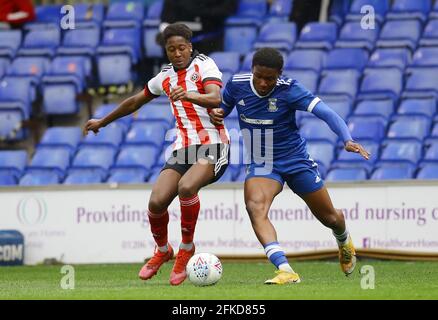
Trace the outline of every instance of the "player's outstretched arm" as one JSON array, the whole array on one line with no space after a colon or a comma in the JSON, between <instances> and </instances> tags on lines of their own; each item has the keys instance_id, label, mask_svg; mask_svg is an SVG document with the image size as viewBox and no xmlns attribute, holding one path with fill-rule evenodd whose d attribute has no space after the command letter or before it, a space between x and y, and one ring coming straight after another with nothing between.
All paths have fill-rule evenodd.
<instances>
[{"instance_id":1,"label":"player's outstretched arm","mask_svg":"<svg viewBox=\"0 0 438 320\"><path fill-rule=\"evenodd\" d=\"M176 101L180 100L183 101L187 101L206 108L218 108L221 102L220 87L215 84L208 84L204 87L205 93L202 94L197 92L191 91L185 91L181 86L177 86L171 89L169 96L171 100Z\"/></svg>"},{"instance_id":2,"label":"player's outstretched arm","mask_svg":"<svg viewBox=\"0 0 438 320\"><path fill-rule=\"evenodd\" d=\"M88 120L84 127L84 134L87 135L88 131L92 131L96 134L98 133L100 128L102 128L106 126L110 123L124 116L131 114L137 110L143 105L147 103L153 99L153 96L146 96L143 91L141 91L135 95L130 97L126 99L114 110L102 119L92 119Z\"/></svg>"},{"instance_id":3,"label":"player's outstretched arm","mask_svg":"<svg viewBox=\"0 0 438 320\"><path fill-rule=\"evenodd\" d=\"M369 160L370 156L370 153L360 144L356 142L352 141L347 141L344 146L345 150L349 152L359 153L361 156L367 160Z\"/></svg>"}]
</instances>

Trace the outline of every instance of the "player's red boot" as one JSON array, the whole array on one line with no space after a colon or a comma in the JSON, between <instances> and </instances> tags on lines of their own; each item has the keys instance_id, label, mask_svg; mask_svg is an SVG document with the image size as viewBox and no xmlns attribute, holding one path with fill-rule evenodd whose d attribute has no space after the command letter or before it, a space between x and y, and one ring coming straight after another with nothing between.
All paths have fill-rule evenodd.
<instances>
[{"instance_id":1,"label":"player's red boot","mask_svg":"<svg viewBox=\"0 0 438 320\"><path fill-rule=\"evenodd\" d=\"M165 253L160 252L157 247L155 250L154 256L142 267L139 273L139 278L143 280L147 280L153 277L158 271L162 264L168 261L173 258L174 253L173 249L169 243L168 245L168 251Z\"/></svg>"},{"instance_id":2,"label":"player's red boot","mask_svg":"<svg viewBox=\"0 0 438 320\"><path fill-rule=\"evenodd\" d=\"M193 243L193 246L191 250L188 250L180 249L177 255L175 263L172 271L170 277L170 284L175 286L180 284L185 280L187 276L186 271L186 266L191 257L193 256L195 252L195 247Z\"/></svg>"}]
</instances>

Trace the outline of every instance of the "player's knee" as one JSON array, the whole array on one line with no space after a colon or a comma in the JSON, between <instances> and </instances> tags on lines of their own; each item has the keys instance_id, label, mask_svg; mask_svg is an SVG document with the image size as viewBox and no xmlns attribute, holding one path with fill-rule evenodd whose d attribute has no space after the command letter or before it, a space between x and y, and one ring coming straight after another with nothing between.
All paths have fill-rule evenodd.
<instances>
[{"instance_id":1,"label":"player's knee","mask_svg":"<svg viewBox=\"0 0 438 320\"><path fill-rule=\"evenodd\" d=\"M251 198L246 201L246 208L249 213L250 213L251 217L259 217L259 215L256 213L262 213L266 211L267 207L267 205L263 198ZM251 215L253 214L257 214L258 215Z\"/></svg>"},{"instance_id":2,"label":"player's knee","mask_svg":"<svg viewBox=\"0 0 438 320\"><path fill-rule=\"evenodd\" d=\"M342 222L343 216L342 216L338 214L328 214L330 215L326 215L324 219L324 225L329 228L332 229L334 229L338 227Z\"/></svg>"},{"instance_id":3,"label":"player's knee","mask_svg":"<svg viewBox=\"0 0 438 320\"><path fill-rule=\"evenodd\" d=\"M164 198L161 197L156 195L152 194L149 201L148 208L150 212L156 213L160 213L166 210L168 206L168 205Z\"/></svg>"},{"instance_id":4,"label":"player's knee","mask_svg":"<svg viewBox=\"0 0 438 320\"><path fill-rule=\"evenodd\" d=\"M184 198L191 197L197 194L198 192L198 187L194 184L192 182L181 179L178 184L178 194L179 196Z\"/></svg>"}]
</instances>

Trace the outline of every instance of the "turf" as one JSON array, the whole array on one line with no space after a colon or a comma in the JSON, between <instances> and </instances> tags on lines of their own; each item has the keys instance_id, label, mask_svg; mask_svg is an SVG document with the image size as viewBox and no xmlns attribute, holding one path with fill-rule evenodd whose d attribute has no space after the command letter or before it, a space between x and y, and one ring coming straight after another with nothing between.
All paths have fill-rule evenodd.
<instances>
[{"instance_id":1,"label":"turf","mask_svg":"<svg viewBox=\"0 0 438 320\"><path fill-rule=\"evenodd\" d=\"M300 274L302 282L298 284L279 286L268 286L263 284L264 280L274 275L273 268L269 263L251 262L223 262L224 272L222 279L216 285L207 287L196 287L187 281L177 287L169 286L168 279L172 264L164 265L157 276L146 282L141 281L136 277L141 264L95 265L75 265L75 290L63 290L60 286L62 276L60 266L39 266L5 267L0 268L0 299L130 299L167 300L202 299L233 300L247 299L254 300L270 299L274 300L309 299L438 299L438 262L406 262L369 260L360 262L354 274L347 278L341 273L338 263L325 261L297 262L293 264L295 270ZM375 289L361 289L361 278L360 269L365 265L371 265L375 272Z\"/></svg>"}]
</instances>

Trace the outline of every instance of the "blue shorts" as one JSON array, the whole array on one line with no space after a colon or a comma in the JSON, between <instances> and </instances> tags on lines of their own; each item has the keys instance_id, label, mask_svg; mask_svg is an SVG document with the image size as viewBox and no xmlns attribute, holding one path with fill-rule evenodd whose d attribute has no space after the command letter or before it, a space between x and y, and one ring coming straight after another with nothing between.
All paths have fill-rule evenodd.
<instances>
[{"instance_id":1,"label":"blue shorts","mask_svg":"<svg viewBox=\"0 0 438 320\"><path fill-rule=\"evenodd\" d=\"M317 167L308 167L294 173L282 173L275 169L271 170L268 172L264 172L263 168L254 164L247 165L247 175L245 181L253 177L261 177L275 180L279 182L283 186L285 182L294 193L299 194L305 194L314 192L320 190L324 186L324 182L321 177L320 173L318 171Z\"/></svg>"}]
</instances>

